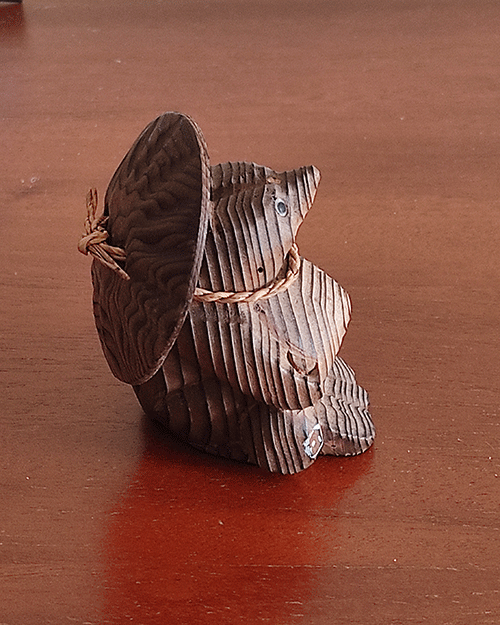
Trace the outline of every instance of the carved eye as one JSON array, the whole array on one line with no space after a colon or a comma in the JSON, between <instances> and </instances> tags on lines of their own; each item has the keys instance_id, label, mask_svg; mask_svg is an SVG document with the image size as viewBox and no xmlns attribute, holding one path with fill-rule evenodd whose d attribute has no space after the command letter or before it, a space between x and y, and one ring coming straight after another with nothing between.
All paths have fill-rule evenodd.
<instances>
[{"instance_id":1,"label":"carved eye","mask_svg":"<svg viewBox=\"0 0 500 625\"><path fill-rule=\"evenodd\" d=\"M287 206L284 201L278 198L275 201L275 209L278 215L282 216L286 216L288 212L288 210Z\"/></svg>"}]
</instances>

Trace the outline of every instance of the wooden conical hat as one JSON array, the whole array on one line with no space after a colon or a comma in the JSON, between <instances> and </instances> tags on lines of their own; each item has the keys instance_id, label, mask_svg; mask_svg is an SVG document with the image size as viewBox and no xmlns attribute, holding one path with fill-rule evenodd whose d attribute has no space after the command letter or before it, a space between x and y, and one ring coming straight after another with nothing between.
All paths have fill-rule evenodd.
<instances>
[{"instance_id":1,"label":"wooden conical hat","mask_svg":"<svg viewBox=\"0 0 500 625\"><path fill-rule=\"evenodd\" d=\"M205 243L210 201L210 165L205 142L198 126L188 117L179 113L165 113L149 124L135 142L117 169L107 189L104 212L108 219L106 226L110 244L123 249L126 255L124 269L131 279L127 281L97 261L93 261L92 272L94 291L94 313L96 325L106 359L114 375L122 381L134 385L144 383L158 370L172 346L182 325L196 285Z\"/></svg>"}]
</instances>

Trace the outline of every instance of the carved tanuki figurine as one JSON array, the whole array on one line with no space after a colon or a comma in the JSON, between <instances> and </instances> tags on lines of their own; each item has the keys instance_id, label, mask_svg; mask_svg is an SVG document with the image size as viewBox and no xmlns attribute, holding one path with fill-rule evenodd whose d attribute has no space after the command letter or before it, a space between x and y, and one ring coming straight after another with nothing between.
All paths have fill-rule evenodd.
<instances>
[{"instance_id":1,"label":"carved tanuki figurine","mask_svg":"<svg viewBox=\"0 0 500 625\"><path fill-rule=\"evenodd\" d=\"M365 390L357 385L353 371L337 355L350 318L349 296L332 278L298 254L294 237L312 205L320 177L318 169L309 167L281 173L250 163L225 163L210 168L202 133L191 119L178 113L166 113L151 123L142 133L117 169L107 191L103 218L90 217L79 250L93 253L94 315L103 350L114 375L132 386L145 412L191 445L210 453L258 465L276 473L295 473L307 467L321 454L344 456L362 453L373 443L374 433ZM96 196L90 195L89 207L96 210Z\"/></svg>"}]
</instances>

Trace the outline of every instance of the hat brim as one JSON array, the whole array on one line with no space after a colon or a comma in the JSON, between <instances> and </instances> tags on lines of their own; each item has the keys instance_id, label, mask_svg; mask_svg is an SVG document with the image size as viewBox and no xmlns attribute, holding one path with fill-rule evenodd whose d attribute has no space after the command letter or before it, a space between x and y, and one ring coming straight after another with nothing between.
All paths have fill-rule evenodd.
<instances>
[{"instance_id":1,"label":"hat brim","mask_svg":"<svg viewBox=\"0 0 500 625\"><path fill-rule=\"evenodd\" d=\"M208 153L202 133L193 120L183 114L170 112L162 115L148 125L135 142L117 169L108 187L105 200L106 229L110 235L108 243L126 250L126 259L124 268L131 280L126 280L95 260L92 267L94 313L96 325L106 359L114 375L122 381L132 385L144 383L159 369L175 341L184 321L197 282L204 249L209 215L211 177Z\"/></svg>"}]
</instances>

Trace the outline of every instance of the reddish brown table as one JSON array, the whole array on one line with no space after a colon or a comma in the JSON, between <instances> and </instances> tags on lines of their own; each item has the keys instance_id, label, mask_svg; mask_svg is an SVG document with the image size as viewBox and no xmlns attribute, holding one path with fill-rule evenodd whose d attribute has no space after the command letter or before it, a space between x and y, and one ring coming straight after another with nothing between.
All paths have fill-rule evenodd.
<instances>
[{"instance_id":1,"label":"reddish brown table","mask_svg":"<svg viewBox=\"0 0 500 625\"><path fill-rule=\"evenodd\" d=\"M177 3L55 0L0 7L1 291L0 324L1 413L0 622L27 625L71 623L202 623L491 625L500 622L499 296L499 8L495 2L378 2L187 1ZM355 459L322 458L300 476L282 478L199 454L172 441L144 419L131 390L113 379L102 356L93 324L88 260L75 251L84 219L86 190L93 185L103 194L112 173L140 130L164 109L192 114L206 135L212 161L251 160L282 170L313 164L323 172L317 200L298 237L302 254L334 276L353 297L353 318L342 353L371 395L377 438L373 450Z\"/></svg>"}]
</instances>

